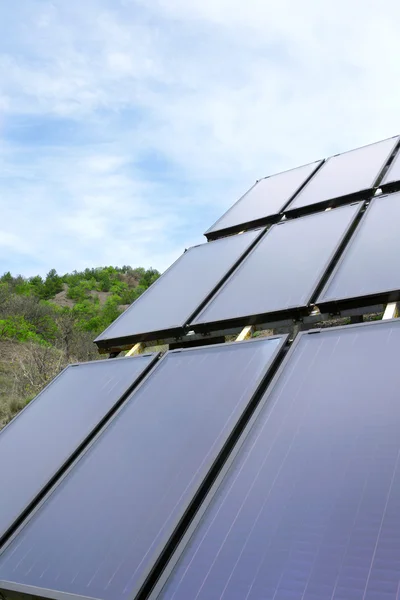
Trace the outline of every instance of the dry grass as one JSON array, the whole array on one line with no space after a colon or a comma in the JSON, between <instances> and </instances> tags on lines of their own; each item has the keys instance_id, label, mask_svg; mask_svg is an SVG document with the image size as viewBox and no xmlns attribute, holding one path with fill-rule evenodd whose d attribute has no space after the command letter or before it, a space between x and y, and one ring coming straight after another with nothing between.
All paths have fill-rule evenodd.
<instances>
[{"instance_id":1,"label":"dry grass","mask_svg":"<svg viewBox=\"0 0 400 600\"><path fill-rule=\"evenodd\" d=\"M68 297L68 292L69 288L68 284L63 283L63 290L56 294L52 300L50 301L53 303L61 307L66 307L71 308L75 305L75 301L69 298Z\"/></svg>"},{"instance_id":2,"label":"dry grass","mask_svg":"<svg viewBox=\"0 0 400 600\"><path fill-rule=\"evenodd\" d=\"M0 429L22 408L23 402L22 400L15 397L13 388L14 372L14 368L11 361L11 358L15 350L15 343L7 341L2 341L0 344Z\"/></svg>"},{"instance_id":3,"label":"dry grass","mask_svg":"<svg viewBox=\"0 0 400 600\"><path fill-rule=\"evenodd\" d=\"M68 362L65 352L53 348L30 343L21 343L9 341L0 341L0 430L5 425L65 367Z\"/></svg>"}]
</instances>

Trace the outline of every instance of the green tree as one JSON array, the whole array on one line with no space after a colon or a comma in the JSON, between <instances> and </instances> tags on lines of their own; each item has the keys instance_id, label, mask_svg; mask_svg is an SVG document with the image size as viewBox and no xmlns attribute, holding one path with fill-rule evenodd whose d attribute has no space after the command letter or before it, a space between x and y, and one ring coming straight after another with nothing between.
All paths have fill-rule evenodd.
<instances>
[{"instance_id":1,"label":"green tree","mask_svg":"<svg viewBox=\"0 0 400 600\"><path fill-rule=\"evenodd\" d=\"M44 284L43 293L42 298L47 299L52 298L63 289L63 281L61 277L57 273L55 269L51 269L47 275Z\"/></svg>"},{"instance_id":2,"label":"green tree","mask_svg":"<svg viewBox=\"0 0 400 600\"><path fill-rule=\"evenodd\" d=\"M32 324L28 322L22 317L15 316L0 320L0 338L7 339L12 339L23 342L32 341L42 344L46 344L45 340L38 335Z\"/></svg>"},{"instance_id":3,"label":"green tree","mask_svg":"<svg viewBox=\"0 0 400 600\"><path fill-rule=\"evenodd\" d=\"M144 287L145 288L146 288L153 284L160 275L160 273L156 270L152 268L150 268L143 274L139 281L139 285Z\"/></svg>"},{"instance_id":4,"label":"green tree","mask_svg":"<svg viewBox=\"0 0 400 600\"><path fill-rule=\"evenodd\" d=\"M0 279L1 283L5 283L12 284L14 279L9 270L8 272L4 273L2 277Z\"/></svg>"},{"instance_id":5,"label":"green tree","mask_svg":"<svg viewBox=\"0 0 400 600\"><path fill-rule=\"evenodd\" d=\"M30 277L28 281L34 295L40 298L44 298L44 282L41 276L37 275L38 276Z\"/></svg>"}]
</instances>

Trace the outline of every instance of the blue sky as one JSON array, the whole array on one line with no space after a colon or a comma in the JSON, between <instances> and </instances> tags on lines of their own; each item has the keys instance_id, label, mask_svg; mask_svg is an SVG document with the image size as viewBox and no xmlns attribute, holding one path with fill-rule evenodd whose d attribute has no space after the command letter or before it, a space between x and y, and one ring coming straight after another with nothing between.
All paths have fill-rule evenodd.
<instances>
[{"instance_id":1,"label":"blue sky","mask_svg":"<svg viewBox=\"0 0 400 600\"><path fill-rule=\"evenodd\" d=\"M400 38L396 29L400 19L400 5L397 1L339 0L329 4L315 0L271 2L267 0L90 0L79 2L59 0L4 0L0 5L0 274L7 270L29 276L56 268L60 273L92 266L127 264L164 269L187 247L205 241L201 234L259 177L397 134L400 130Z\"/></svg>"}]
</instances>

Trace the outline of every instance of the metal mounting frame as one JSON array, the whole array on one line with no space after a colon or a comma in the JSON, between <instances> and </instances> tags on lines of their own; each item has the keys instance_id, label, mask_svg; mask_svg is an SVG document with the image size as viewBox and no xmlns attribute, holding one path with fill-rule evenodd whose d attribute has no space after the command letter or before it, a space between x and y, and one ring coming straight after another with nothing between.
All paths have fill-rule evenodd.
<instances>
[{"instance_id":1,"label":"metal mounting frame","mask_svg":"<svg viewBox=\"0 0 400 600\"><path fill-rule=\"evenodd\" d=\"M294 208L287 207L284 212L285 217L289 220L290 219L309 215L326 210L328 208L338 208L345 205L363 201L368 201L374 194L376 188L367 188L367 189L343 196L323 201L302 207Z\"/></svg>"}]
</instances>

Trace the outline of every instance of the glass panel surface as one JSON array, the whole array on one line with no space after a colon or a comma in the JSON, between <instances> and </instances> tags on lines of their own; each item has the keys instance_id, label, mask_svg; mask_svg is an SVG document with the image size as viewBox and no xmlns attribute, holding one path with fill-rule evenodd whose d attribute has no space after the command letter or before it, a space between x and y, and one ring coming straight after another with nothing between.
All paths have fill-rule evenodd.
<instances>
[{"instance_id":1,"label":"glass panel surface","mask_svg":"<svg viewBox=\"0 0 400 600\"><path fill-rule=\"evenodd\" d=\"M150 376L132 395L123 408L0 557L0 581L9 581L107 600L131 598L139 582L146 574L176 526L251 399L255 391L282 347L283 338L270 339L168 353L157 365Z\"/></svg>"},{"instance_id":2,"label":"glass panel surface","mask_svg":"<svg viewBox=\"0 0 400 600\"><path fill-rule=\"evenodd\" d=\"M251 430L159 596L162 600L398 600L400 586L400 443L399 428L400 418L398 352L400 341L400 321L377 323L303 335L273 388Z\"/></svg>"}]
</instances>

